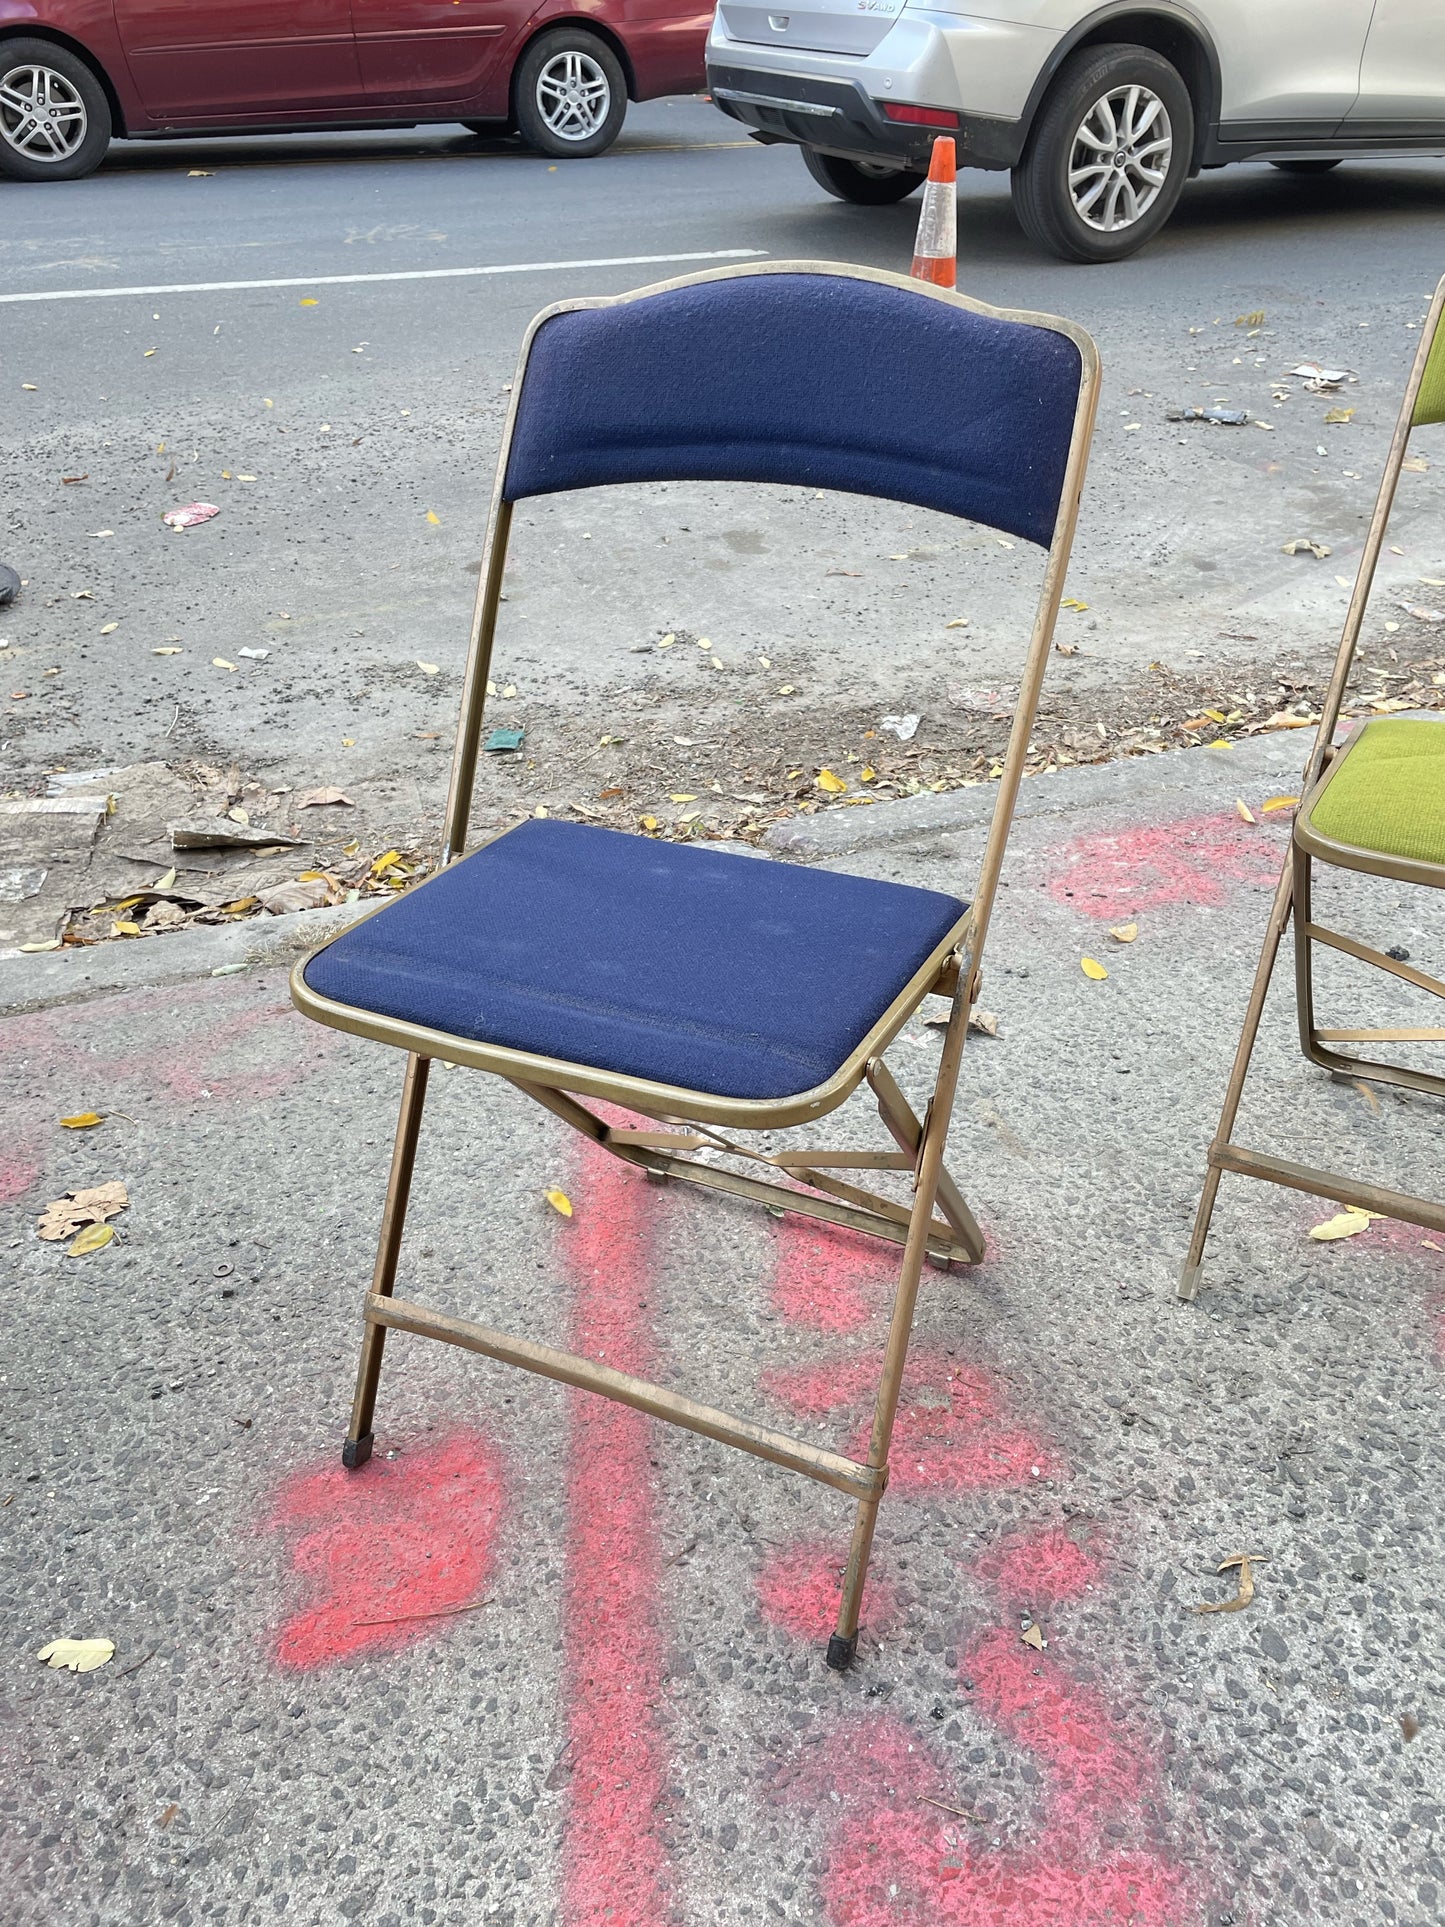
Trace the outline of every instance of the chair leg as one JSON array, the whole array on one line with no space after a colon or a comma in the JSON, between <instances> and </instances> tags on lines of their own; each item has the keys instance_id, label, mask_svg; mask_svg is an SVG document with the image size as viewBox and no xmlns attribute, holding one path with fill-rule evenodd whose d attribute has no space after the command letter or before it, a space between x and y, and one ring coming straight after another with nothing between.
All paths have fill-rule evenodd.
<instances>
[{"instance_id":1,"label":"chair leg","mask_svg":"<svg viewBox=\"0 0 1445 1927\"><path fill-rule=\"evenodd\" d=\"M1194 1222L1190 1245L1180 1276L1177 1292L1178 1300L1191 1303L1197 1294L1204 1252L1222 1174L1212 1153L1231 1139L1282 935L1292 913L1295 874L1293 850L1284 864L1274 900L1238 1044Z\"/></svg>"},{"instance_id":2,"label":"chair leg","mask_svg":"<svg viewBox=\"0 0 1445 1927\"><path fill-rule=\"evenodd\" d=\"M870 1467L886 1471L930 1227L943 1173L943 1159L965 1039L968 1007L965 997L956 995L932 1100L922 1131L912 1212L890 1321L866 1461ZM827 1650L827 1662L835 1671L847 1670L855 1656L860 1614L880 1500L875 1497L859 1500L835 1628ZM972 970L960 968L960 978L966 983Z\"/></svg>"},{"instance_id":3,"label":"chair leg","mask_svg":"<svg viewBox=\"0 0 1445 1927\"><path fill-rule=\"evenodd\" d=\"M431 1060L414 1054L408 1058L371 1289L372 1293L388 1297L393 1294ZM386 1327L367 1320L364 1329L350 1427L341 1457L347 1469L356 1469L370 1459L373 1443L372 1422L381 1366Z\"/></svg>"},{"instance_id":4,"label":"chair leg","mask_svg":"<svg viewBox=\"0 0 1445 1927\"><path fill-rule=\"evenodd\" d=\"M1319 1043L1315 1021L1313 978L1313 943L1308 929L1312 919L1312 874L1310 854L1296 846L1293 851L1295 924L1294 929L1297 1018L1301 1046L1306 1056L1324 1068L1332 1068Z\"/></svg>"}]
</instances>

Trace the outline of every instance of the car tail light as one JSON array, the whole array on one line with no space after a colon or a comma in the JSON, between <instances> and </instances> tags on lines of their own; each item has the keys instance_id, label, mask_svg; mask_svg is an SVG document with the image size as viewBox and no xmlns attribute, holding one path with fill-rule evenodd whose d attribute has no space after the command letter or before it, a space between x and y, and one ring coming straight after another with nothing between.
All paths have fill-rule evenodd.
<instances>
[{"instance_id":1,"label":"car tail light","mask_svg":"<svg viewBox=\"0 0 1445 1927\"><path fill-rule=\"evenodd\" d=\"M927 107L888 102L882 104L885 119L895 122L956 130L959 126L959 115L955 112Z\"/></svg>"}]
</instances>

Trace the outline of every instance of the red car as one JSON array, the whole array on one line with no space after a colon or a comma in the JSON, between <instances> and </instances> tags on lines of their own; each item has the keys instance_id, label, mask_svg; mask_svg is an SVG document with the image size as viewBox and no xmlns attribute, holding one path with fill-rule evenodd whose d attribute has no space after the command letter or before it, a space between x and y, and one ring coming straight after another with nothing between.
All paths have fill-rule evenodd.
<instances>
[{"instance_id":1,"label":"red car","mask_svg":"<svg viewBox=\"0 0 1445 1927\"><path fill-rule=\"evenodd\" d=\"M0 0L0 174L26 181L75 179L97 168L111 139L460 122L481 134L516 129L532 147L551 156L587 157L607 149L621 128L627 100L701 91L710 12L681 0L344 0Z\"/></svg>"}]
</instances>

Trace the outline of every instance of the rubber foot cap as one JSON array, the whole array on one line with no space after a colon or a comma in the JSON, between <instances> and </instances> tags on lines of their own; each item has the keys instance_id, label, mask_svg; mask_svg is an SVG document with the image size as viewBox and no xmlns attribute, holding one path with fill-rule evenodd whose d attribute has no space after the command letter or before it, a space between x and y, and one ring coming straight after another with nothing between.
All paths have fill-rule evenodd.
<instances>
[{"instance_id":1,"label":"rubber foot cap","mask_svg":"<svg viewBox=\"0 0 1445 1927\"><path fill-rule=\"evenodd\" d=\"M1177 1299L1181 1302L1189 1303L1194 1301L1199 1289L1203 1264L1191 1266L1186 1262L1181 1268L1177 1290Z\"/></svg>"},{"instance_id":2,"label":"rubber foot cap","mask_svg":"<svg viewBox=\"0 0 1445 1927\"><path fill-rule=\"evenodd\" d=\"M826 1655L826 1665L837 1672L845 1672L849 1670L855 1658L857 1641L856 1635L847 1638L835 1633L830 1637Z\"/></svg>"},{"instance_id":3,"label":"rubber foot cap","mask_svg":"<svg viewBox=\"0 0 1445 1927\"><path fill-rule=\"evenodd\" d=\"M355 1440L348 1439L343 1446L342 1461L345 1469L356 1469L365 1464L372 1455L374 1435L370 1432Z\"/></svg>"}]
</instances>

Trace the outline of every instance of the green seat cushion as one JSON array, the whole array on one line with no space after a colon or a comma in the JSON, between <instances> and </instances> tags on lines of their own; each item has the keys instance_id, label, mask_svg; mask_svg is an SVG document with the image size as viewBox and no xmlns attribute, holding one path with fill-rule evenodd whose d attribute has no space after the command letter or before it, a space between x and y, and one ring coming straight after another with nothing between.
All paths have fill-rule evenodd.
<instances>
[{"instance_id":1,"label":"green seat cushion","mask_svg":"<svg viewBox=\"0 0 1445 1927\"><path fill-rule=\"evenodd\" d=\"M1445 421L1445 325L1437 328L1428 355L1425 370L1412 418L1412 427Z\"/></svg>"},{"instance_id":2,"label":"green seat cushion","mask_svg":"<svg viewBox=\"0 0 1445 1927\"><path fill-rule=\"evenodd\" d=\"M1310 824L1321 836L1353 848L1416 861L1445 864L1445 718L1438 720L1411 718L1377 719L1364 724L1310 812Z\"/></svg>"}]
</instances>

